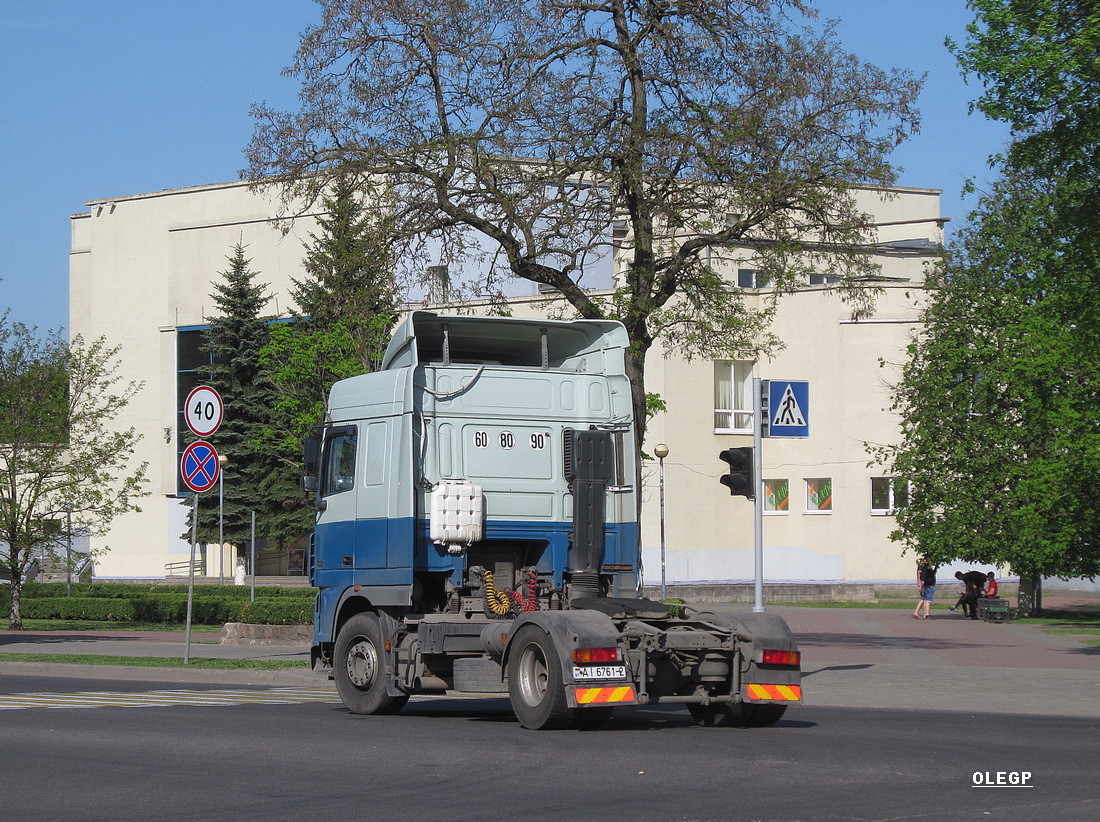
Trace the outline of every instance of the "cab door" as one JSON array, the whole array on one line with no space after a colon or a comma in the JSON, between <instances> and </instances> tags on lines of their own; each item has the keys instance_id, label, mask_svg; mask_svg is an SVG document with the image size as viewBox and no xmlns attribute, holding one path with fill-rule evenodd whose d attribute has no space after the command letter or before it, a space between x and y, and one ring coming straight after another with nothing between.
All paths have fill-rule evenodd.
<instances>
[{"instance_id":1,"label":"cab door","mask_svg":"<svg viewBox=\"0 0 1100 822\"><path fill-rule=\"evenodd\" d=\"M358 536L356 478L359 461L359 438L357 425L340 425L327 430L324 438L320 476L320 508L315 529L314 563L319 586L324 584L321 580L327 573L353 568Z\"/></svg>"},{"instance_id":2,"label":"cab door","mask_svg":"<svg viewBox=\"0 0 1100 822\"><path fill-rule=\"evenodd\" d=\"M389 567L388 555L390 510L389 505L389 493L390 461L388 435L389 420L382 419L364 422L361 438L363 442L362 453L362 467L359 473L361 483L357 495L357 514L358 520L355 568L384 569Z\"/></svg>"}]
</instances>

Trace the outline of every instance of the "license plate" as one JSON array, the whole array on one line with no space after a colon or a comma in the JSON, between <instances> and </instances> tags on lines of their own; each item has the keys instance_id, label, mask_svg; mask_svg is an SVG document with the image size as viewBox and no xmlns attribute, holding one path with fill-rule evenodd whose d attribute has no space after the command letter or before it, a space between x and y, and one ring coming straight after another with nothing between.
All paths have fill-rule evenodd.
<instances>
[{"instance_id":1,"label":"license plate","mask_svg":"<svg viewBox=\"0 0 1100 822\"><path fill-rule=\"evenodd\" d=\"M573 677L575 681L610 680L621 680L626 679L626 665L612 665L608 666L573 666Z\"/></svg>"}]
</instances>

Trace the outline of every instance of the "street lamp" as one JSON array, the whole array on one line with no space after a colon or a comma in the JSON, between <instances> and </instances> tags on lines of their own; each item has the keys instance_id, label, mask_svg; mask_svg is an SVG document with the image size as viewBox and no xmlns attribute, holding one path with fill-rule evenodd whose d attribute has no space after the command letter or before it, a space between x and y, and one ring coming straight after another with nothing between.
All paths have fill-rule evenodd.
<instances>
[{"instance_id":1,"label":"street lamp","mask_svg":"<svg viewBox=\"0 0 1100 822\"><path fill-rule=\"evenodd\" d=\"M666 582L665 556L666 550L665 525L665 484L664 459L669 455L669 447L663 443L658 443L653 450L659 461L660 536L661 568L661 599L667 599Z\"/></svg>"}]
</instances>

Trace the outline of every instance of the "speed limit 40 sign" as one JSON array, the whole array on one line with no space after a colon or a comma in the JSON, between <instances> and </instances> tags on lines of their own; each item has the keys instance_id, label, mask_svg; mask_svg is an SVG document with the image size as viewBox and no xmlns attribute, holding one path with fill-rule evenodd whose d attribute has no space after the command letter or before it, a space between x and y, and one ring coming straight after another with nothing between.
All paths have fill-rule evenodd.
<instances>
[{"instance_id":1,"label":"speed limit 40 sign","mask_svg":"<svg viewBox=\"0 0 1100 822\"><path fill-rule=\"evenodd\" d=\"M184 407L184 416L187 425L192 432L201 437L208 437L217 430L222 422L224 409L221 396L215 389L207 386L198 386L188 394Z\"/></svg>"}]
</instances>

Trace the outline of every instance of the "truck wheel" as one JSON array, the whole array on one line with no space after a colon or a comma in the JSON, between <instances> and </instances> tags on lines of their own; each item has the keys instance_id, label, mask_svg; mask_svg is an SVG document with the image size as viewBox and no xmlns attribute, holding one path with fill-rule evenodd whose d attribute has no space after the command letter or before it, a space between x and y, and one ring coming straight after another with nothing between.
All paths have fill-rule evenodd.
<instances>
[{"instance_id":1,"label":"truck wheel","mask_svg":"<svg viewBox=\"0 0 1100 822\"><path fill-rule=\"evenodd\" d=\"M613 707L603 706L599 707L581 708L576 709L575 728L582 730L592 730L600 728L610 720L614 711Z\"/></svg>"},{"instance_id":2,"label":"truck wheel","mask_svg":"<svg viewBox=\"0 0 1100 822\"><path fill-rule=\"evenodd\" d=\"M765 727L773 725L779 721L786 712L787 706L778 704L759 704L742 702L731 707L731 724L740 727Z\"/></svg>"},{"instance_id":3,"label":"truck wheel","mask_svg":"<svg viewBox=\"0 0 1100 822\"><path fill-rule=\"evenodd\" d=\"M535 730L567 728L573 723L576 711L567 705L560 660L551 638L536 625L524 625L517 633L511 644L508 663L508 685L511 704L522 727Z\"/></svg>"},{"instance_id":4,"label":"truck wheel","mask_svg":"<svg viewBox=\"0 0 1100 822\"><path fill-rule=\"evenodd\" d=\"M717 727L721 725L728 724L731 716L731 710L728 704L714 703L706 705L698 703L689 703L687 707L691 716L698 725L706 727Z\"/></svg>"},{"instance_id":5,"label":"truck wheel","mask_svg":"<svg viewBox=\"0 0 1100 822\"><path fill-rule=\"evenodd\" d=\"M386 693L384 656L382 634L377 616L369 613L361 613L354 616L345 623L340 630L336 641L333 666L337 689L343 703L352 712L358 714L390 714L399 711L408 700L408 696L392 697Z\"/></svg>"}]
</instances>

